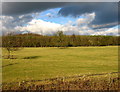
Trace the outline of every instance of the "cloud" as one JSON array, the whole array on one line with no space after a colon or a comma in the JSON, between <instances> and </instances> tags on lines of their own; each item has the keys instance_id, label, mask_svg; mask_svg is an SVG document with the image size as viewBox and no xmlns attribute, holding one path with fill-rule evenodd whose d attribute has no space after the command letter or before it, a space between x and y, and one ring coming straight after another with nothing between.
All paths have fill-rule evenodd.
<instances>
[{"instance_id":1,"label":"cloud","mask_svg":"<svg viewBox=\"0 0 120 92\"><path fill-rule=\"evenodd\" d=\"M95 19L95 13L90 13L88 14L84 14L80 17L84 17L82 18L77 19L77 21L76 21L78 26L82 25L89 24Z\"/></svg>"},{"instance_id":2,"label":"cloud","mask_svg":"<svg viewBox=\"0 0 120 92\"><path fill-rule=\"evenodd\" d=\"M115 26L117 23L116 18L117 10L115 5L117 5L117 4L112 2L110 3L67 3L62 3L64 2L58 3L44 3L40 2L34 3L33 2L29 3L26 2L22 3L16 2L18 3L12 2L4 2L3 5L3 17L2 15L3 21L2 20L3 26L3 33L10 32L14 32L21 33L29 31L33 33L36 33L44 35L52 35L58 31L63 31L65 35L70 35L74 34L79 35L117 35L117 31L111 30L113 31L105 31L108 30L107 26ZM65 22L65 23L58 24L61 22L59 21ZM69 20L67 24L66 25L67 19ZM74 18L72 21L68 19L71 19ZM51 8L56 8L57 10L53 9ZM55 7L60 7L62 8L57 8ZM66 19L66 21L64 21L65 17ZM43 11L45 11L44 12L40 12ZM43 10L48 10L46 11ZM56 15L59 14L61 15ZM114 17L113 15L114 13ZM39 17L39 21L38 19Z\"/></svg>"},{"instance_id":3,"label":"cloud","mask_svg":"<svg viewBox=\"0 0 120 92\"><path fill-rule=\"evenodd\" d=\"M96 29L99 28L97 29L101 28L105 28L103 27L108 28L109 27L110 29L110 27L118 25L118 22L114 22L114 23L105 24L101 25L89 25L93 28Z\"/></svg>"},{"instance_id":4,"label":"cloud","mask_svg":"<svg viewBox=\"0 0 120 92\"><path fill-rule=\"evenodd\" d=\"M110 28L108 29L108 28L103 28L103 29L100 29L95 32L93 35L115 35L115 36L119 36L119 32L118 32L118 26L115 26L116 27ZM120 25L119 25L120 26Z\"/></svg>"},{"instance_id":5,"label":"cloud","mask_svg":"<svg viewBox=\"0 0 120 92\"><path fill-rule=\"evenodd\" d=\"M53 8L61 7L67 4L68 3L62 2L2 2L2 14L5 15L11 15L9 16L14 15L21 15L31 13L41 12L42 11Z\"/></svg>"},{"instance_id":6,"label":"cloud","mask_svg":"<svg viewBox=\"0 0 120 92\"><path fill-rule=\"evenodd\" d=\"M16 29L18 29L22 31L30 31L31 33L35 33L45 35L49 35L47 34L51 35L55 33L56 31L60 31L59 30L62 26L62 25L54 23L44 21L39 19L40 20L33 19L31 22L30 21L26 27L16 27Z\"/></svg>"},{"instance_id":7,"label":"cloud","mask_svg":"<svg viewBox=\"0 0 120 92\"><path fill-rule=\"evenodd\" d=\"M73 26L71 22L65 25L55 23L44 21L40 19L39 20L35 19L34 19L28 23L28 25L23 27L19 26L18 26L14 29L19 30L22 32L28 31L32 33L35 33L45 35L52 35L56 33L58 31L63 31L64 34L69 35L75 34L76 35L118 35L118 31L117 28L108 28L94 29L90 28L89 25L94 19L95 15L94 13L89 13L91 14L87 14L83 15L86 17L78 19L77 19L74 24L76 23L77 24ZM79 25L78 26L78 21L81 24ZM88 21L89 22L84 22L84 21ZM83 24L85 25L82 25Z\"/></svg>"},{"instance_id":8,"label":"cloud","mask_svg":"<svg viewBox=\"0 0 120 92\"><path fill-rule=\"evenodd\" d=\"M30 31L32 33L36 33L44 35L52 35L56 33L58 31L63 31L64 34L69 35L75 34L78 35L86 35L91 34L92 31L91 28L88 27L88 24L94 20L95 13L90 13L92 14L84 14L83 16L84 18L77 19L75 22L76 23L72 23L72 21L68 21L68 23L64 25L62 24L54 23L45 21L40 19L38 20L39 19L34 19L30 22L29 22L27 26L23 27L21 27L17 26L16 29L19 30L24 31L22 32L26 31ZM71 24L75 24L75 26L71 26L73 25Z\"/></svg>"},{"instance_id":9,"label":"cloud","mask_svg":"<svg viewBox=\"0 0 120 92\"><path fill-rule=\"evenodd\" d=\"M9 16L9 15L11 16L27 14L40 12L48 9L56 8L61 7L61 8L58 14L62 15L63 16L70 16L68 15L72 16L77 17L81 15L86 13L90 13L95 12L96 15L94 21L91 22L91 24L95 25L108 24L113 23L118 21L118 3L116 2L3 2L2 5L2 14L5 15Z\"/></svg>"},{"instance_id":10,"label":"cloud","mask_svg":"<svg viewBox=\"0 0 120 92\"><path fill-rule=\"evenodd\" d=\"M46 15L47 17L51 17L54 16L50 13L47 13Z\"/></svg>"},{"instance_id":11,"label":"cloud","mask_svg":"<svg viewBox=\"0 0 120 92\"><path fill-rule=\"evenodd\" d=\"M70 16L70 15L74 17L78 17L83 14L88 13L96 12L95 13L96 15L94 21L90 23L96 25L107 24L115 22L119 21L118 20L118 3L116 2L96 2L98 3L92 2L90 3L86 2L82 3L82 2L77 4L73 3L72 5L66 6L62 8L61 9L59 12L60 15L65 16Z\"/></svg>"},{"instance_id":12,"label":"cloud","mask_svg":"<svg viewBox=\"0 0 120 92\"><path fill-rule=\"evenodd\" d=\"M20 33L20 31L15 29L16 26L23 26L29 22L33 19L32 15L26 14L27 15L14 16L15 17L11 16L0 16L0 21L2 24L2 33L5 34L11 32Z\"/></svg>"}]
</instances>

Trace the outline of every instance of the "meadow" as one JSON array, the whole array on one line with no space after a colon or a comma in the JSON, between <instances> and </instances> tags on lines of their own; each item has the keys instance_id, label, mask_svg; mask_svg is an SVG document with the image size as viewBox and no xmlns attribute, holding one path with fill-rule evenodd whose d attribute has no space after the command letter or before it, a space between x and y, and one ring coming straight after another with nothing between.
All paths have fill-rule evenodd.
<instances>
[{"instance_id":1,"label":"meadow","mask_svg":"<svg viewBox=\"0 0 120 92\"><path fill-rule=\"evenodd\" d=\"M118 71L118 47L116 46L107 46L105 47L73 47L65 48L65 49L53 47L48 48L26 48L22 49L19 51L14 52L13 55L16 55L17 59L3 59L3 65L2 63L3 69L3 82L10 82L26 80L37 79L41 79L54 77L63 76L68 76L82 74L95 73L114 72ZM3 55L6 54L6 50L5 52L3 48Z\"/></svg>"},{"instance_id":2,"label":"meadow","mask_svg":"<svg viewBox=\"0 0 120 92\"><path fill-rule=\"evenodd\" d=\"M3 57L2 64L2 70L3 84L6 83L10 83L27 81L34 80L41 80L53 78L66 77L90 74L100 74L105 73L118 72L118 47L116 46L105 46L95 47L89 46L91 47L69 47L65 48L51 47L38 47L34 48L30 47L31 48L26 47L18 51L13 52L12 54L16 57L18 58L14 59L4 59ZM7 51L3 48L3 55L7 55Z\"/></svg>"}]
</instances>

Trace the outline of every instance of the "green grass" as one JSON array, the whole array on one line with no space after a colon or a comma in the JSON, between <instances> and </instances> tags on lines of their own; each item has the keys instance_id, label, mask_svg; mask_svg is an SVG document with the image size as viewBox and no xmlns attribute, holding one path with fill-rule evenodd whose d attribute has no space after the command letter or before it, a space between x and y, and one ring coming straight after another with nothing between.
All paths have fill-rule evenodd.
<instances>
[{"instance_id":1,"label":"green grass","mask_svg":"<svg viewBox=\"0 0 120 92\"><path fill-rule=\"evenodd\" d=\"M103 73L116 72L118 71L118 47L116 46L108 46L104 47L70 47L65 49L55 48L57 47L38 48L25 48L15 52L13 54L17 56L17 59L3 59L2 66L3 66L2 70L3 72L2 77L3 75L3 83L16 82L22 81L25 80L36 80L50 78L58 77L71 76L83 74ZM6 55L7 53L4 48L3 50L3 55Z\"/></svg>"}]
</instances>

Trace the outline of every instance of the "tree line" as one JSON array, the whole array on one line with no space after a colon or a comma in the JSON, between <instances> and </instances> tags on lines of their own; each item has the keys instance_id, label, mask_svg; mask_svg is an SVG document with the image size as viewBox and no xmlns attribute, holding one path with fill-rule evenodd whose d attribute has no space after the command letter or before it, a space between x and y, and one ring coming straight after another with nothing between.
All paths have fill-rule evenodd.
<instances>
[{"instance_id":1,"label":"tree line","mask_svg":"<svg viewBox=\"0 0 120 92\"><path fill-rule=\"evenodd\" d=\"M41 35L30 33L25 34L11 35L2 36L2 47L17 47L15 48L20 47L69 47L84 46L104 46L115 45L119 45L120 43L118 40L119 38L119 36L89 36L73 35L75 34L71 35L64 35L62 31L58 31L57 33L51 36L47 36Z\"/></svg>"}]
</instances>

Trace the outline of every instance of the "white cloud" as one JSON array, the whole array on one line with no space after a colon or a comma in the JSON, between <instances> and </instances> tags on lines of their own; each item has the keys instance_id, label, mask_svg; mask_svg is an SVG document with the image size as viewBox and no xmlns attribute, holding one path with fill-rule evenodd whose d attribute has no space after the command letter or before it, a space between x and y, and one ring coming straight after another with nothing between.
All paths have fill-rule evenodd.
<instances>
[{"instance_id":1,"label":"white cloud","mask_svg":"<svg viewBox=\"0 0 120 92\"><path fill-rule=\"evenodd\" d=\"M44 35L56 33L54 32L59 31L62 26L62 25L54 23L48 22L41 20L39 20L33 19L31 22L30 21L26 27L17 27L17 29L20 29L22 31L27 31L25 30L32 32L32 33L36 33Z\"/></svg>"},{"instance_id":2,"label":"white cloud","mask_svg":"<svg viewBox=\"0 0 120 92\"><path fill-rule=\"evenodd\" d=\"M85 25L86 25L92 22L95 18L95 13L94 12L89 14L84 14L80 17L84 17L82 18L77 19L77 21L76 22L78 26Z\"/></svg>"},{"instance_id":3,"label":"white cloud","mask_svg":"<svg viewBox=\"0 0 120 92\"><path fill-rule=\"evenodd\" d=\"M51 17L54 16L50 13L47 13L46 15L47 17Z\"/></svg>"},{"instance_id":4,"label":"white cloud","mask_svg":"<svg viewBox=\"0 0 120 92\"><path fill-rule=\"evenodd\" d=\"M105 28L99 29L96 31L95 31L93 35L114 35L118 36L119 35L118 30L118 26L120 25L116 26L112 28Z\"/></svg>"},{"instance_id":5,"label":"white cloud","mask_svg":"<svg viewBox=\"0 0 120 92\"><path fill-rule=\"evenodd\" d=\"M13 32L17 30L14 30L14 26L16 26L11 22L15 19L11 16L0 16L0 20L2 28L2 33L5 34L3 33Z\"/></svg>"},{"instance_id":6,"label":"white cloud","mask_svg":"<svg viewBox=\"0 0 120 92\"><path fill-rule=\"evenodd\" d=\"M45 35L49 35L47 34L51 35L57 32L58 31L63 31L64 34L69 35L75 34L78 35L84 35L93 33L93 30L86 25L84 26L79 27L77 26L73 26L69 24L67 25L63 25L55 23L45 21L38 19L40 20L35 19L33 20L30 22L29 22L27 26L23 27L16 27L16 29L18 29L22 31L30 31L31 33L35 33Z\"/></svg>"},{"instance_id":7,"label":"white cloud","mask_svg":"<svg viewBox=\"0 0 120 92\"><path fill-rule=\"evenodd\" d=\"M12 17L14 16L0 16L0 21L2 24L2 33L5 34L13 32L15 33L19 33L20 30L16 30L17 25L18 26L22 26L26 24L32 20L33 18L31 14L25 14L27 15L16 16Z\"/></svg>"},{"instance_id":8,"label":"white cloud","mask_svg":"<svg viewBox=\"0 0 120 92\"><path fill-rule=\"evenodd\" d=\"M78 27L78 26L67 25L63 25L55 23L48 22L38 19L40 20L33 19L35 20L33 20L30 22L28 23L30 24L25 27L19 27L15 28L18 29L22 31L30 31L31 33L35 33L45 35L52 35L58 31L63 31L64 34L69 35L75 34L78 35L118 35L118 28L109 28L111 29L106 28L98 29L94 30L88 27L87 25Z\"/></svg>"},{"instance_id":9,"label":"white cloud","mask_svg":"<svg viewBox=\"0 0 120 92\"><path fill-rule=\"evenodd\" d=\"M0 17L1 18L3 18L3 22L0 18L0 21L2 21L2 28L3 32L7 33L8 32L21 32L19 33L26 31L30 31L28 32L35 33L45 35L52 35L58 31L63 31L64 34L69 35L75 34L76 35L118 35L118 29L117 27L108 29L109 28L96 29L92 29L89 25L95 18L95 13L91 13L87 14L84 14L80 17L82 18L77 19L74 23L72 21L68 21L68 23L64 25L56 23L50 22L45 21L40 19L38 20L39 19L34 19L30 16L32 15L23 15L16 17L8 16L4 16ZM36 17L38 15L37 13ZM28 24L26 25L23 24ZM74 26L72 25L75 24ZM49 13L48 15L50 15Z\"/></svg>"}]
</instances>

